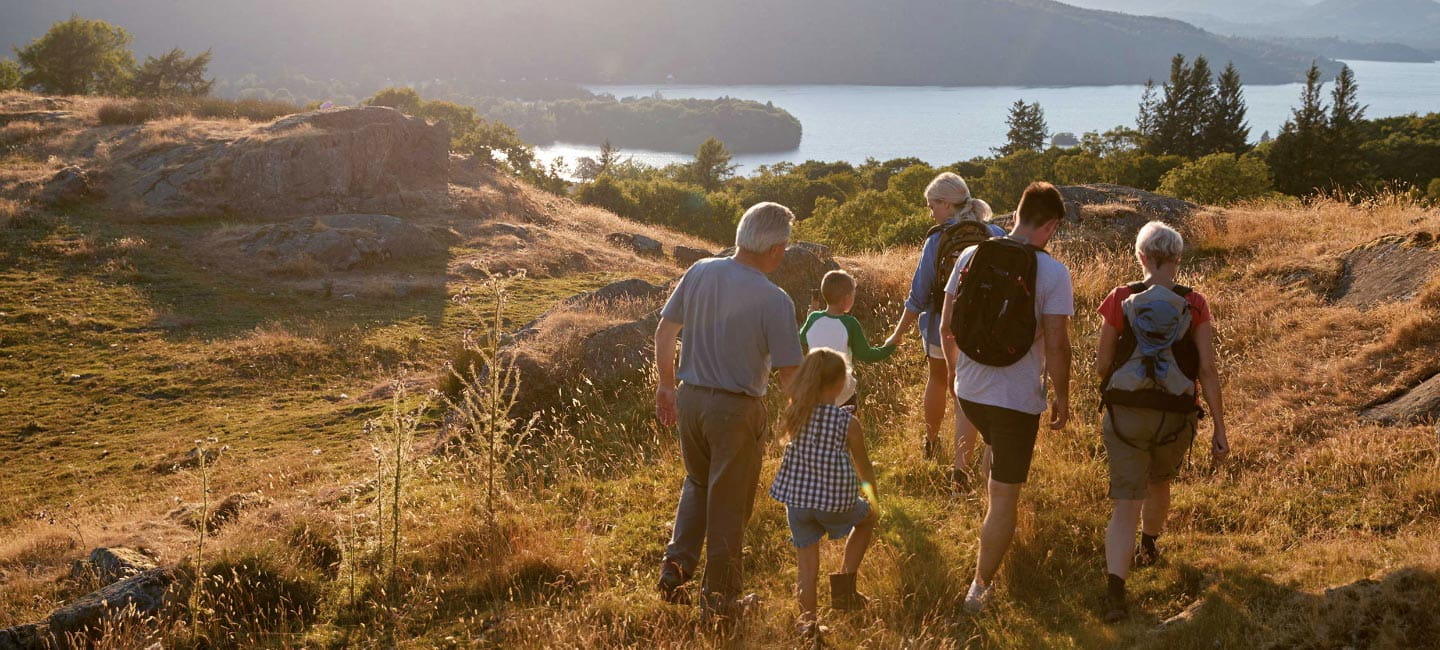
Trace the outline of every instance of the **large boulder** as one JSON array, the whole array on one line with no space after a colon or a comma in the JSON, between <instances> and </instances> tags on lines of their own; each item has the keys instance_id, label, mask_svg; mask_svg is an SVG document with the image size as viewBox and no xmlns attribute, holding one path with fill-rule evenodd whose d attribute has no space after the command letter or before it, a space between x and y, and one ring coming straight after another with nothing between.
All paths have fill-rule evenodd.
<instances>
[{"instance_id":1,"label":"large boulder","mask_svg":"<svg viewBox=\"0 0 1440 650\"><path fill-rule=\"evenodd\" d=\"M73 204L100 197L102 192L92 175L82 168L72 165L61 169L43 185L38 198L43 205L55 207Z\"/></svg>"},{"instance_id":2,"label":"large boulder","mask_svg":"<svg viewBox=\"0 0 1440 650\"><path fill-rule=\"evenodd\" d=\"M81 565L78 574L91 573L103 584L109 584L157 568L156 563L146 554L138 550L121 547L102 547L92 550L87 561Z\"/></svg>"},{"instance_id":3,"label":"large boulder","mask_svg":"<svg viewBox=\"0 0 1440 650\"><path fill-rule=\"evenodd\" d=\"M312 261L330 271L343 271L378 265L383 263L422 260L443 254L446 249L427 232L404 220L393 216L372 214L342 214L298 219L284 223L262 226L228 243L247 257L260 259L273 267L282 267Z\"/></svg>"},{"instance_id":4,"label":"large boulder","mask_svg":"<svg viewBox=\"0 0 1440 650\"><path fill-rule=\"evenodd\" d=\"M585 368L587 378L596 384L605 387L643 379L654 358L653 338L660 319L657 312L636 321L603 329L588 336L581 344L581 358Z\"/></svg>"},{"instance_id":5,"label":"large boulder","mask_svg":"<svg viewBox=\"0 0 1440 650\"><path fill-rule=\"evenodd\" d=\"M117 200L137 203L149 212L233 212L237 213L387 211L418 205L427 190L444 190L450 177L449 132L444 124L433 125L386 107L339 108L285 117L239 138L196 141L156 150L144 148L123 162L134 171L123 176L113 194Z\"/></svg>"},{"instance_id":6,"label":"large boulder","mask_svg":"<svg viewBox=\"0 0 1440 650\"><path fill-rule=\"evenodd\" d=\"M144 616L159 613L164 606L175 575L162 567L148 570L111 584L76 600L52 613L46 622L50 633L61 638L70 635L88 635L100 632L105 622L113 617L133 615Z\"/></svg>"},{"instance_id":7,"label":"large boulder","mask_svg":"<svg viewBox=\"0 0 1440 650\"><path fill-rule=\"evenodd\" d=\"M699 261L714 256L713 254L708 251L696 248L680 245L682 246L675 246L672 252L672 256L678 264L687 268Z\"/></svg>"},{"instance_id":8,"label":"large boulder","mask_svg":"<svg viewBox=\"0 0 1440 650\"><path fill-rule=\"evenodd\" d=\"M612 233L607 236L606 240L613 245L630 250L636 254L645 257L663 257L663 248L661 242L649 237L640 234Z\"/></svg>"}]
</instances>

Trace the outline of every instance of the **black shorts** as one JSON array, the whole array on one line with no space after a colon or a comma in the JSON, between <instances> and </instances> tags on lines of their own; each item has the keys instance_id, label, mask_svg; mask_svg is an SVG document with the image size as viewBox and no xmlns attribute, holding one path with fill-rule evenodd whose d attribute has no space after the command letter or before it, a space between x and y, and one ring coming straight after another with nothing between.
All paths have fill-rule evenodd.
<instances>
[{"instance_id":1,"label":"black shorts","mask_svg":"<svg viewBox=\"0 0 1440 650\"><path fill-rule=\"evenodd\" d=\"M1027 480L1040 423L1040 415L1034 415L1001 407L976 403L961 399L959 401L965 415L978 430L986 443L991 449L991 478L997 482L1009 484L1023 484Z\"/></svg>"}]
</instances>

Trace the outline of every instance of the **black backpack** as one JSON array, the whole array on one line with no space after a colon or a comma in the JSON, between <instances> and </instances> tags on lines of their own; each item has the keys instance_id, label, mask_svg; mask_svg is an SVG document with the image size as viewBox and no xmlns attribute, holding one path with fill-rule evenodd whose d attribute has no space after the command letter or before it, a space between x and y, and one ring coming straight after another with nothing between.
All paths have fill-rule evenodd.
<instances>
[{"instance_id":1,"label":"black backpack","mask_svg":"<svg viewBox=\"0 0 1440 650\"><path fill-rule=\"evenodd\" d=\"M944 303L946 285L950 278L957 260L965 249L990 239L989 227L982 222L971 220L962 220L952 223L934 226L927 232L927 238L940 232L935 263L935 274L929 298L929 313L938 318Z\"/></svg>"},{"instance_id":2,"label":"black backpack","mask_svg":"<svg viewBox=\"0 0 1440 650\"><path fill-rule=\"evenodd\" d=\"M961 277L952 311L951 331L960 350L973 361L992 367L1007 367L1017 362L1029 352L1035 341L1038 325L1035 309L1037 267L1037 258L1042 249L1007 238L994 238L981 243Z\"/></svg>"}]
</instances>

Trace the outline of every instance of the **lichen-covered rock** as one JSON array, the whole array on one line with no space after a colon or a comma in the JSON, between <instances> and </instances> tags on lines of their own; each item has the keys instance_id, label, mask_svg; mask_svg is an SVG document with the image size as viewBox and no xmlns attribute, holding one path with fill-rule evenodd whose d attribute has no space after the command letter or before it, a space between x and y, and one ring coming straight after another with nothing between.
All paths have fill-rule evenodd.
<instances>
[{"instance_id":1,"label":"lichen-covered rock","mask_svg":"<svg viewBox=\"0 0 1440 650\"><path fill-rule=\"evenodd\" d=\"M199 212L216 211L237 213L383 211L402 209L420 203L422 192L445 189L450 176L449 131L443 124L432 125L384 106L325 110L284 117L245 137L190 142L156 150L145 148L123 162L133 173L124 174L112 193L117 200L141 205L148 213Z\"/></svg>"},{"instance_id":2,"label":"lichen-covered rock","mask_svg":"<svg viewBox=\"0 0 1440 650\"><path fill-rule=\"evenodd\" d=\"M703 259L715 256L711 252L696 248L685 246L676 246L673 250L672 255L676 262L682 266L688 267Z\"/></svg>"},{"instance_id":3,"label":"lichen-covered rock","mask_svg":"<svg viewBox=\"0 0 1440 650\"><path fill-rule=\"evenodd\" d=\"M44 205L54 207L69 205L101 197L101 190L90 173L80 167L72 165L60 170L44 184L39 196L40 202Z\"/></svg>"},{"instance_id":4,"label":"lichen-covered rock","mask_svg":"<svg viewBox=\"0 0 1440 650\"><path fill-rule=\"evenodd\" d=\"M638 255L645 257L663 257L663 247L660 241L640 234L612 233L606 236L606 240L613 245L631 250Z\"/></svg>"},{"instance_id":5,"label":"lichen-covered rock","mask_svg":"<svg viewBox=\"0 0 1440 650\"><path fill-rule=\"evenodd\" d=\"M1418 295L1434 275L1440 272L1440 238L1429 232L1420 231L1406 235L1391 235L1356 248L1342 257L1343 269L1329 298L1337 304L1364 309L1368 309L1385 303L1406 301Z\"/></svg>"},{"instance_id":6,"label":"lichen-covered rock","mask_svg":"<svg viewBox=\"0 0 1440 650\"><path fill-rule=\"evenodd\" d=\"M1440 418L1440 375L1437 375L1394 398L1369 408L1362 412L1361 416L1365 419L1387 424L1408 424Z\"/></svg>"},{"instance_id":7,"label":"lichen-covered rock","mask_svg":"<svg viewBox=\"0 0 1440 650\"><path fill-rule=\"evenodd\" d=\"M53 612L45 622L50 634L58 638L73 635L82 637L99 632L106 621L119 616L144 616L159 613L166 603L166 597L174 580L173 573L157 567L109 585L82 597Z\"/></svg>"},{"instance_id":8,"label":"lichen-covered rock","mask_svg":"<svg viewBox=\"0 0 1440 650\"><path fill-rule=\"evenodd\" d=\"M156 564L150 557L138 550L121 547L101 547L93 550L89 556L87 566L102 583L112 583L157 568Z\"/></svg>"}]
</instances>

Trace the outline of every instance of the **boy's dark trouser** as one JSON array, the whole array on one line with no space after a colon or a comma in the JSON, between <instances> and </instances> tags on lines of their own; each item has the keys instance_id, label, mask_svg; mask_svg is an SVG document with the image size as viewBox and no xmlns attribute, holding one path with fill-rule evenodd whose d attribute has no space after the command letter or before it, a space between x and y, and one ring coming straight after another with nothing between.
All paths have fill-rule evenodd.
<instances>
[{"instance_id":1,"label":"boy's dark trouser","mask_svg":"<svg viewBox=\"0 0 1440 650\"><path fill-rule=\"evenodd\" d=\"M762 399L693 386L681 386L677 400L680 448L687 473L676 514L672 540L666 551L666 560L675 562L689 575L695 571L702 545L708 545L703 593L720 595L723 603L738 596L741 590L743 571L741 555L744 529L750 516L757 489L768 417Z\"/></svg>"}]
</instances>

